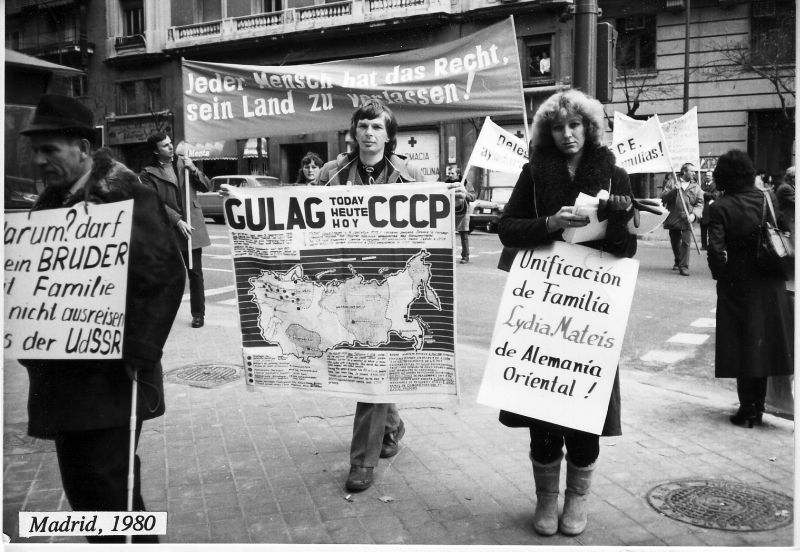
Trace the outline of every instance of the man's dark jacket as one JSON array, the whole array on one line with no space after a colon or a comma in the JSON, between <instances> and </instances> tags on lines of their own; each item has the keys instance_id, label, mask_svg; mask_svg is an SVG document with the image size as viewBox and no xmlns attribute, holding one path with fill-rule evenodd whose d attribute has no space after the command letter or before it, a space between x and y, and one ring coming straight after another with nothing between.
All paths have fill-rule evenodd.
<instances>
[{"instance_id":1,"label":"man's dark jacket","mask_svg":"<svg viewBox=\"0 0 800 552\"><path fill-rule=\"evenodd\" d=\"M140 183L137 176L123 165L113 160L106 149L94 153L91 175L83 190L69 199L64 189L47 188L34 206L34 210L59 208L73 206L81 208L83 201L102 204L134 199L134 205L129 257L125 325L122 360L20 360L28 370L30 383L28 405L29 435L42 438L53 438L60 433L129 426L131 400L131 380L125 369L125 364L138 369L138 416L140 420L155 418L164 413L163 373L160 361L163 349L181 301L185 281L185 269L162 203L152 189Z\"/></svg>"}]
</instances>

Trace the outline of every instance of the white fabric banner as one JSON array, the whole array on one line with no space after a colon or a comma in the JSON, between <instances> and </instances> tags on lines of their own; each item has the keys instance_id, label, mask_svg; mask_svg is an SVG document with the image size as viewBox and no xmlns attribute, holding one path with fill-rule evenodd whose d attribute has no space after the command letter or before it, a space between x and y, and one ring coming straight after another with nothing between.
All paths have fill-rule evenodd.
<instances>
[{"instance_id":1,"label":"white fabric banner","mask_svg":"<svg viewBox=\"0 0 800 552\"><path fill-rule=\"evenodd\" d=\"M638 273L638 261L614 256L584 246L555 242L550 245L518 252L511 268L501 300L486 367L477 402L530 417L596 434L602 431L620 355Z\"/></svg>"},{"instance_id":2,"label":"white fabric banner","mask_svg":"<svg viewBox=\"0 0 800 552\"><path fill-rule=\"evenodd\" d=\"M528 149L524 142L512 133L505 130L496 124L487 115L469 160L468 166L474 166L496 171L519 174L524 164L528 162Z\"/></svg>"},{"instance_id":3,"label":"white fabric banner","mask_svg":"<svg viewBox=\"0 0 800 552\"><path fill-rule=\"evenodd\" d=\"M668 160L668 156L657 116L649 119L630 135L620 139L611 146L616 156L616 164L626 170L629 174L642 173L671 172L672 170Z\"/></svg>"},{"instance_id":4,"label":"white fabric banner","mask_svg":"<svg viewBox=\"0 0 800 552\"><path fill-rule=\"evenodd\" d=\"M692 163L695 167L700 168L699 140L697 108L695 107L680 117L666 122L661 122L656 115L645 121L633 119L619 112L614 112L614 127L612 137L612 142L618 165L626 169L627 173L665 172L679 171L681 166L685 163ZM643 170L652 166L660 167L662 165L654 164L643 165L640 163L632 164L630 169L619 161L622 154L627 160L634 155L629 146L623 146L626 142L635 135L641 139L638 133L646 124L651 123L652 119L658 120L663 137L663 142L668 150L668 159L672 164L667 163L661 168L653 170ZM648 147L640 144L640 150ZM654 135L650 133L651 145ZM623 143L622 150L616 149Z\"/></svg>"}]
</instances>

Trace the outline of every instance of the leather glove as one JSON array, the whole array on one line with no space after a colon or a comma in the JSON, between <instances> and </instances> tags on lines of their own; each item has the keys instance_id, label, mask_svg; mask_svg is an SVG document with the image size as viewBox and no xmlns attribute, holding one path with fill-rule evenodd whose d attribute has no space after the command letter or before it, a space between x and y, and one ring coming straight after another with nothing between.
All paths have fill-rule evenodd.
<instances>
[{"instance_id":1,"label":"leather glove","mask_svg":"<svg viewBox=\"0 0 800 552\"><path fill-rule=\"evenodd\" d=\"M630 209L633 201L631 197L626 195L610 195L607 200L602 199L599 201L598 212L598 220L602 221L606 219L611 211L626 211Z\"/></svg>"}]
</instances>

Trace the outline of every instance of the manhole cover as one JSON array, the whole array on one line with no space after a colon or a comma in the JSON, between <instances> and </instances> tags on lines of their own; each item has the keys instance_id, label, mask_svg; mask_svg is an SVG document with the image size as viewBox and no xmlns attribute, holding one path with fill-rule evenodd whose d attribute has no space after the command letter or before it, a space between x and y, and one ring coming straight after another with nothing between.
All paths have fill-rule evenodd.
<instances>
[{"instance_id":1,"label":"manhole cover","mask_svg":"<svg viewBox=\"0 0 800 552\"><path fill-rule=\"evenodd\" d=\"M764 531L786 526L792 522L792 498L775 492L723 480L683 480L660 485L648 492L648 500L652 507L671 518L697 526L732 531Z\"/></svg>"},{"instance_id":2,"label":"manhole cover","mask_svg":"<svg viewBox=\"0 0 800 552\"><path fill-rule=\"evenodd\" d=\"M27 423L18 423L16 424L7 424L4 430L3 449L4 454L9 455L19 455L36 453L55 452L55 446L54 441L35 438L27 435Z\"/></svg>"},{"instance_id":3,"label":"manhole cover","mask_svg":"<svg viewBox=\"0 0 800 552\"><path fill-rule=\"evenodd\" d=\"M239 379L242 375L242 370L239 366L233 365L221 364L211 363L213 364L190 365L171 371L165 375L167 381L173 383L180 383L198 387L209 388L216 387Z\"/></svg>"}]
</instances>

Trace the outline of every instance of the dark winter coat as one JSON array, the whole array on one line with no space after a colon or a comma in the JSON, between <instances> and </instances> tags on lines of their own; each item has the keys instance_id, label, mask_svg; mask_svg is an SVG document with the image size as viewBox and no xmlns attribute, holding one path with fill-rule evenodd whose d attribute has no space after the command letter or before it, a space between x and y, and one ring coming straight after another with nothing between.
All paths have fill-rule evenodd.
<instances>
[{"instance_id":1,"label":"dark winter coat","mask_svg":"<svg viewBox=\"0 0 800 552\"><path fill-rule=\"evenodd\" d=\"M181 301L185 280L185 269L163 205L152 189L140 183L137 175L111 158L107 150L101 150L94 155L91 175L82 192L68 198L64 189L47 188L37 201L34 210L68 207L85 201L102 204L134 199L129 258L123 360L19 360L29 373L29 397L28 401L29 435L42 438L52 438L61 433L128 426L131 408L131 381L124 366L128 364L139 368L138 403L139 419L152 419L165 412L161 360L163 349Z\"/></svg>"},{"instance_id":2,"label":"dark winter coat","mask_svg":"<svg viewBox=\"0 0 800 552\"><path fill-rule=\"evenodd\" d=\"M165 205L168 217L181 249L186 251L188 243L177 227L178 222L186 219L185 213L186 193L184 180L185 174L183 161L178 157L173 165L178 182L176 183L164 178L159 166L154 164L146 166L139 175L143 183L153 187ZM211 190L210 180L199 170L190 176L191 185L189 191L191 207L190 212L192 230L192 249L196 249L209 246L211 242L204 220L203 213L197 198L197 191L206 192Z\"/></svg>"},{"instance_id":3,"label":"dark winter coat","mask_svg":"<svg viewBox=\"0 0 800 552\"><path fill-rule=\"evenodd\" d=\"M753 186L741 191L728 190L710 208L710 220L708 234L708 265L717 284L715 376L719 378L732 377L750 378L793 374L793 306L782 274L761 272L756 265L757 229L761 221L764 193ZM778 225L785 228L785 221L779 216Z\"/></svg>"},{"instance_id":4,"label":"dark winter coat","mask_svg":"<svg viewBox=\"0 0 800 552\"><path fill-rule=\"evenodd\" d=\"M509 270L516 249L529 248L562 240L562 230L550 234L546 228L546 218L558 212L561 207L572 205L580 192L596 197L600 189L610 189L610 194L633 196L628 176L622 168L616 167L613 153L605 147L593 147L586 145L574 179L570 178L565 157L555 148L537 148L531 157L531 162L524 166L498 224L498 235L506 248L498 268ZM636 237L628 232L627 225L633 211L616 211L609 213L605 239L580 244L602 250L621 257L632 257L636 251ZM621 435L619 374L616 374L602 435L608 436ZM551 424L502 410L499 418L502 424L512 427L546 426Z\"/></svg>"}]
</instances>

